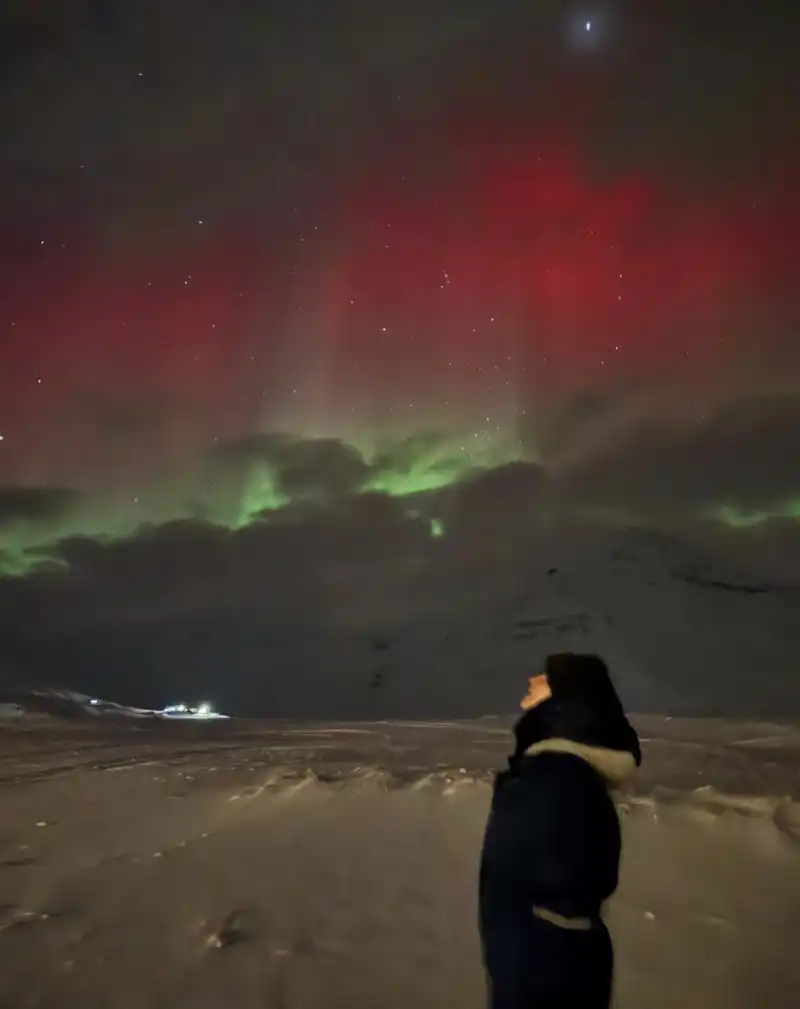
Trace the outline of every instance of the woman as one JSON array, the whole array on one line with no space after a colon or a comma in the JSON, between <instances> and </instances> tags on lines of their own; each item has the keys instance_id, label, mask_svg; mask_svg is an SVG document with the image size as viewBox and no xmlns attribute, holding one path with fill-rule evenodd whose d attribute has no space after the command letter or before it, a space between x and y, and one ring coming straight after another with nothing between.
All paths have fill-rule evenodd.
<instances>
[{"instance_id":1,"label":"woman","mask_svg":"<svg viewBox=\"0 0 800 1009\"><path fill-rule=\"evenodd\" d=\"M533 676L521 705L525 712L515 727L516 746L507 769L497 775L480 867L480 929L492 1009L609 1009L614 962L611 939L601 916L602 906L617 888L621 844L619 822L610 789L621 784L642 761L638 737L626 717L604 662L596 656L566 653L548 657L543 674Z\"/></svg>"}]
</instances>

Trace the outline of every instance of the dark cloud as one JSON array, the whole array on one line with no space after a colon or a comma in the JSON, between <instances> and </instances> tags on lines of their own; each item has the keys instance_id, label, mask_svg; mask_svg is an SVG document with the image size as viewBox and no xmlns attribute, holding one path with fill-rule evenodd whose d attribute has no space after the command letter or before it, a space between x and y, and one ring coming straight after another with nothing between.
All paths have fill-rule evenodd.
<instances>
[{"instance_id":1,"label":"dark cloud","mask_svg":"<svg viewBox=\"0 0 800 1009\"><path fill-rule=\"evenodd\" d=\"M0 580L0 607L8 620L22 629L56 632L69 628L203 620L203 615L238 614L259 622L261 613L267 625L298 624L312 612L321 621L334 604L327 591L333 572L360 565L391 566L417 554L431 543L427 519L383 494L364 494L334 508L285 508L238 530L193 519L142 527L129 537L104 540L82 536L63 540L57 547L6 558L8 573L18 574L23 559L38 566L29 578Z\"/></svg>"},{"instance_id":2,"label":"dark cloud","mask_svg":"<svg viewBox=\"0 0 800 1009\"><path fill-rule=\"evenodd\" d=\"M46 562L60 554L69 565L82 564L87 556L136 557L136 567L190 571L199 563L225 563L233 542L229 529L247 516L261 545L271 541L277 527L337 558L382 549L379 542L404 542L411 522L443 521L451 537L505 538L522 533L541 512L598 510L645 522L693 521L717 508L720 520L779 517L800 494L800 396L752 398L720 406L699 420L649 418L631 398L587 394L566 407L550 426L555 466L518 462L492 468L470 467L461 452L440 435L429 433L383 446L368 460L353 446L337 439L303 439L284 434L264 434L220 443L209 453L208 491L188 513L206 518L193 524L169 523L164 532L146 526L113 550L88 538L45 548ZM69 489L6 488L0 491L0 528L16 532L13 562L6 558L2 570L13 575L25 570L25 550L97 527L88 520L102 514L102 507ZM251 483L264 477L274 500L251 493ZM186 516L186 506L176 506L172 517ZM31 567L40 568L43 561L30 555ZM169 518L169 507L150 520ZM571 459L572 446L585 447ZM216 505L229 499L228 511ZM138 520L149 520L145 509Z\"/></svg>"},{"instance_id":3,"label":"dark cloud","mask_svg":"<svg viewBox=\"0 0 800 1009\"><path fill-rule=\"evenodd\" d=\"M710 412L706 418L692 422L648 420L621 432L605 447L563 475L560 486L570 499L587 504L636 509L652 517L720 506L766 511L800 494L800 395L745 400L728 404Z\"/></svg>"},{"instance_id":4,"label":"dark cloud","mask_svg":"<svg viewBox=\"0 0 800 1009\"><path fill-rule=\"evenodd\" d=\"M577 446L585 448L592 436L602 435L621 409L629 404L629 398L619 390L597 389L580 390L576 395L565 397L533 412L527 426L526 440L534 446L537 457L550 464L566 456Z\"/></svg>"},{"instance_id":5,"label":"dark cloud","mask_svg":"<svg viewBox=\"0 0 800 1009\"><path fill-rule=\"evenodd\" d=\"M498 540L528 531L537 513L548 500L548 483L544 469L534 464L519 462L500 466L483 472L471 474L436 496L442 501L442 510L447 517L448 527L457 534L471 537L477 534Z\"/></svg>"},{"instance_id":6,"label":"dark cloud","mask_svg":"<svg viewBox=\"0 0 800 1009\"><path fill-rule=\"evenodd\" d=\"M223 480L244 482L255 466L267 469L275 491L287 499L295 507L308 504L330 505L356 495L361 496L371 488L379 488L390 480L398 485L415 483L423 487L427 479L433 484L460 486L465 494L473 494L470 478L483 476L484 467L465 462L460 439L455 447L452 438L437 432L425 432L409 437L380 444L368 459L354 446L335 438L305 439L282 433L273 433L249 436L216 444L209 454L211 469ZM386 501L379 507L390 508Z\"/></svg>"},{"instance_id":7,"label":"dark cloud","mask_svg":"<svg viewBox=\"0 0 800 1009\"><path fill-rule=\"evenodd\" d=\"M267 627L295 624L311 611L324 623L327 614L342 614L338 585L359 584L361 569L380 573L401 569L430 554L464 556L527 529L546 488L542 470L527 464L514 464L468 475L444 488L401 498L374 491L357 491L370 471L360 456L343 443L264 436L220 445L215 454L218 463L235 467L269 461L281 486L298 494L286 506L269 511L238 530L198 518L143 526L127 537L101 538L78 535L4 559L7 575L31 574L27 579L8 578L0 582L0 606L15 626L59 635L67 629L201 621L204 616L264 613ZM411 464L416 457L399 451L391 457L391 465ZM443 523L444 540L432 537L433 520ZM439 451L439 442L432 438L414 446ZM380 465L388 465L388 454L383 454Z\"/></svg>"},{"instance_id":8,"label":"dark cloud","mask_svg":"<svg viewBox=\"0 0 800 1009\"><path fill-rule=\"evenodd\" d=\"M81 496L75 491L61 488L11 487L0 487L0 531L9 530L22 524L42 526L51 526L69 517L81 500Z\"/></svg>"},{"instance_id":9,"label":"dark cloud","mask_svg":"<svg viewBox=\"0 0 800 1009\"><path fill-rule=\"evenodd\" d=\"M355 448L335 439L318 439L298 442L284 448L277 458L278 480L279 489L289 497L320 497L337 499L359 491L369 476L370 468Z\"/></svg>"},{"instance_id":10,"label":"dark cloud","mask_svg":"<svg viewBox=\"0 0 800 1009\"><path fill-rule=\"evenodd\" d=\"M370 475L371 469L357 449L336 438L304 439L283 434L266 434L247 437L222 443L214 447L211 454L213 463L229 473L245 473L254 465L259 463L267 466L274 481L276 490L287 498L323 502L337 500L359 491Z\"/></svg>"},{"instance_id":11,"label":"dark cloud","mask_svg":"<svg viewBox=\"0 0 800 1009\"><path fill-rule=\"evenodd\" d=\"M411 513L407 502L384 493L367 491L352 497L346 502L344 508L338 512L338 519L345 519L357 529L389 531L408 524Z\"/></svg>"}]
</instances>

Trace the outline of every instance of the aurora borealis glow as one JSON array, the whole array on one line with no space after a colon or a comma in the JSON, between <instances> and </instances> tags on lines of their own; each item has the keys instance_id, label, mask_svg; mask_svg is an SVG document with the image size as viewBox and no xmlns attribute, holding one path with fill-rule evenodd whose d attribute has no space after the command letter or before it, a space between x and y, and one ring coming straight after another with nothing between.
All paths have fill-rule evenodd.
<instances>
[{"instance_id":1,"label":"aurora borealis glow","mask_svg":"<svg viewBox=\"0 0 800 1009\"><path fill-rule=\"evenodd\" d=\"M792 55L796 18L763 38L738 3L717 21L688 4L510 5L502 23L489 3L382 5L353 2L338 20L316 3L296 3L292 11L235 4L199 15L196 4L76 3L68 16L56 5L9 5L18 59L6 75L3 104L10 127L2 154L0 318L0 529L5 573L28 572L72 535L126 537L140 526L192 517L236 529L288 509L334 507L357 495L408 499L439 537L451 528L435 496L487 470L521 462L538 475L538 501L647 521L704 519L739 527L796 517L800 490L800 326L797 72Z\"/></svg>"}]
</instances>

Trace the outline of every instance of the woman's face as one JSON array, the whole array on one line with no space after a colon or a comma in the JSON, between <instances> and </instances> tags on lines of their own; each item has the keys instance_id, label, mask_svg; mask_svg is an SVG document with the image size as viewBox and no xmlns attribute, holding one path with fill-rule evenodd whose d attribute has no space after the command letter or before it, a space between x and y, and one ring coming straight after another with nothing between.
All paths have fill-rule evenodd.
<instances>
[{"instance_id":1,"label":"woman's face","mask_svg":"<svg viewBox=\"0 0 800 1009\"><path fill-rule=\"evenodd\" d=\"M536 674L531 676L528 682L528 691L521 701L519 706L524 710L529 710L537 706L552 696L552 692L549 683L548 678L546 674Z\"/></svg>"}]
</instances>

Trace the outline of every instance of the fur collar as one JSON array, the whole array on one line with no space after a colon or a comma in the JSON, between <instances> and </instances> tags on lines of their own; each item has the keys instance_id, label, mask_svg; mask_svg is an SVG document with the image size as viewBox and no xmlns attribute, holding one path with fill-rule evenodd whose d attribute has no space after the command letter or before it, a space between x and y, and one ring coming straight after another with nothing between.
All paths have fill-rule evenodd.
<instances>
[{"instance_id":1,"label":"fur collar","mask_svg":"<svg viewBox=\"0 0 800 1009\"><path fill-rule=\"evenodd\" d=\"M633 754L627 751L587 745L564 738L551 738L534 744L525 750L525 756L533 756L546 752L566 753L579 757L591 766L612 786L619 786L636 770L636 761Z\"/></svg>"}]
</instances>

